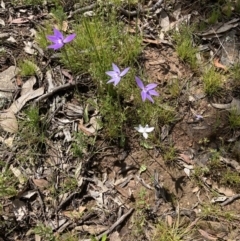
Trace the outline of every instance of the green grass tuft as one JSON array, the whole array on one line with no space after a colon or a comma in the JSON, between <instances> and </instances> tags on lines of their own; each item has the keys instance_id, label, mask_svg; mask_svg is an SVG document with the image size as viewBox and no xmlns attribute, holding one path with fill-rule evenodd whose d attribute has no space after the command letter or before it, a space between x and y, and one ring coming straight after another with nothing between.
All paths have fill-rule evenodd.
<instances>
[{"instance_id":1,"label":"green grass tuft","mask_svg":"<svg viewBox=\"0 0 240 241\"><path fill-rule=\"evenodd\" d=\"M209 96L212 96L218 94L220 89L221 89L222 85L222 78L221 74L215 71L214 68L211 68L207 70L203 73L203 79L204 89L205 93Z\"/></svg>"}]
</instances>

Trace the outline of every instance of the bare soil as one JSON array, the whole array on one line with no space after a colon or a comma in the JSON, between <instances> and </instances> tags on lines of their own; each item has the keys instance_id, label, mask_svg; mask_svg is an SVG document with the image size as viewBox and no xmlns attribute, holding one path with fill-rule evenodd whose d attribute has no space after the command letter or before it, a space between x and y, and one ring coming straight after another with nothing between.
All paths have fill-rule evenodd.
<instances>
[{"instance_id":1,"label":"bare soil","mask_svg":"<svg viewBox=\"0 0 240 241\"><path fill-rule=\"evenodd\" d=\"M140 60L149 79L159 84L162 98L166 104L173 104L177 110L176 121L169 125L159 127L163 132L164 128L168 130L160 145L147 150L140 145L140 138L134 130L128 130L127 143L123 149L104 139L104 130L97 138L96 146L89 145L82 159L74 157L70 151L71 143L65 141L61 136L63 132L57 128L61 125L69 128L71 135L73 131L72 125L61 122L67 114L66 110L67 104L79 104L70 90L66 98L66 91L61 91L40 102L40 109L44 112L63 97L67 101L58 106L50 116L48 133L61 133L57 136L52 135L36 157L38 165L33 166L32 155L25 149L21 149L21 139L16 139L13 146L9 148L3 140L1 146L1 158L6 164L2 172L11 166L19 169L28 179L22 184L18 184L18 195L1 198L0 240L41 240L32 230L40 221L51 229L55 238L71 240L69 236L64 237L65 233L77 233L77 240L90 240L90 236L102 237L103 232L107 231L108 240L138 240L163 240L156 225L161 222L165 223L168 230L176 230L180 238L174 239L170 231L166 240L240 240L239 220L240 216L240 183L229 185L219 183L220 178L227 170L234 172L239 176L238 144L239 129L230 130L228 119L229 111L214 108L211 103L230 103L239 91L228 88L217 97L209 98L204 94L202 81L198 73L190 68L188 64L180 60L173 45L167 43L151 42L145 47ZM47 13L44 8L31 6L12 6L9 2L5 2L8 9L1 8L0 18L4 20L6 25L1 27L1 32L13 35L17 42L11 43L0 40L6 51L0 58L0 73L30 55L23 50L25 41L31 40L30 29L40 23ZM179 95L173 98L169 91L169 87L177 78L179 85ZM210 161L214 151L221 151L220 165L211 165ZM65 192L63 187L68 185L73 176L78 180L78 184L74 190ZM45 77L47 62L46 56L39 56L39 66ZM30 16L36 16L24 23L9 23L9 16L13 19ZM189 13L196 6L181 2L183 10L182 15ZM166 151L173 146L176 151L173 161L166 159ZM26 155L26 164L19 166L18 155ZM60 73L53 62L47 64L53 68L56 77ZM48 86L44 77L42 82L37 83L38 87ZM11 136L2 130L1 137L5 140ZM195 114L201 114L204 119L197 121ZM13 100L20 95L17 89L13 94ZM170 7L165 3L165 11L170 14ZM223 197L223 201L213 201L219 196ZM146 170L140 173L141 166L146 166ZM91 96L92 92L82 93ZM195 174L201 169L206 171ZM21 112L17 118L21 119ZM235 29L239 32L239 26Z\"/></svg>"}]
</instances>

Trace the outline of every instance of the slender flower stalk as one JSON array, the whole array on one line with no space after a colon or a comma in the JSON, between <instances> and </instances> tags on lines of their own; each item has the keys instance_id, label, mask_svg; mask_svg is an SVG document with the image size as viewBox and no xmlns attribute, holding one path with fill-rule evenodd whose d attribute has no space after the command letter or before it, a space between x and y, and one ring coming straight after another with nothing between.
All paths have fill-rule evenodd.
<instances>
[{"instance_id":1,"label":"slender flower stalk","mask_svg":"<svg viewBox=\"0 0 240 241\"><path fill-rule=\"evenodd\" d=\"M72 69L71 63L67 52L65 48L62 47L64 47L65 44L71 42L76 36L76 34L72 34L68 35L65 37L63 35L58 29L55 28L53 29L54 35L49 35L48 34L47 39L54 43L47 47L55 50L57 50L63 48L65 55L69 64L70 68Z\"/></svg>"},{"instance_id":2,"label":"slender flower stalk","mask_svg":"<svg viewBox=\"0 0 240 241\"><path fill-rule=\"evenodd\" d=\"M144 85L142 81L141 81L139 77L135 76L135 79L139 88L143 91L141 91L141 95L142 101L145 101L147 99L153 103L154 103L154 100L152 99L152 95L155 96L159 96L158 92L157 92L154 90L157 86L157 84L153 83L149 84L145 86Z\"/></svg>"}]
</instances>

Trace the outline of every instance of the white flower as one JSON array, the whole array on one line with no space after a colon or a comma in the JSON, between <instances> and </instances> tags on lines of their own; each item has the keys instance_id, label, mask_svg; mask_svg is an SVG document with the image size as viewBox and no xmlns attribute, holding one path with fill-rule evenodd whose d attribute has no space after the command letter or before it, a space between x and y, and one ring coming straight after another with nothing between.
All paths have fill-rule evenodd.
<instances>
[{"instance_id":1,"label":"white flower","mask_svg":"<svg viewBox=\"0 0 240 241\"><path fill-rule=\"evenodd\" d=\"M150 127L147 125L144 127L140 125L138 126L140 127L133 127L140 133L142 133L144 138L147 139L148 137L148 133L152 132L154 129L154 127Z\"/></svg>"}]
</instances>

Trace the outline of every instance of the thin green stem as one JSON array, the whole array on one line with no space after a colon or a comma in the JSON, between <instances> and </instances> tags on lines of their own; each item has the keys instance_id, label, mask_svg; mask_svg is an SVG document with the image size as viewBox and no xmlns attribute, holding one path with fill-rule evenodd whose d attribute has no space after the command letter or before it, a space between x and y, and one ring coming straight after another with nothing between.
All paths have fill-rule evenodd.
<instances>
[{"instance_id":1,"label":"thin green stem","mask_svg":"<svg viewBox=\"0 0 240 241\"><path fill-rule=\"evenodd\" d=\"M73 70L69 57L65 47L64 45L63 50L66 57L70 68L73 73Z\"/></svg>"}]
</instances>

